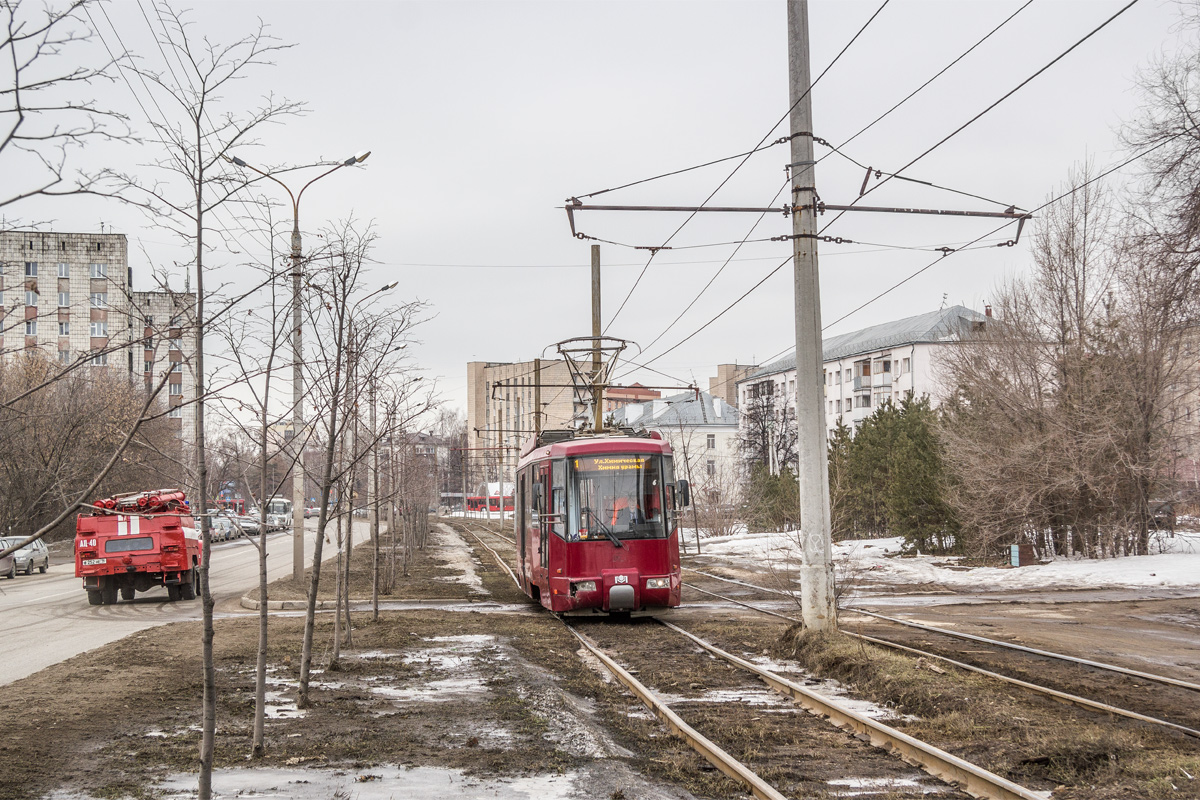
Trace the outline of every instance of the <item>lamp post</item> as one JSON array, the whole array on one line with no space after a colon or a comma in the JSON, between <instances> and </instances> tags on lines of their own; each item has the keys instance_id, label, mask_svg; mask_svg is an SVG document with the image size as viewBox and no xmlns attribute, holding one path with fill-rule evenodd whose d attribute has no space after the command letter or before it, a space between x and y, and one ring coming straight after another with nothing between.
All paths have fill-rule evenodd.
<instances>
[{"instance_id":1,"label":"lamp post","mask_svg":"<svg viewBox=\"0 0 1200 800\"><path fill-rule=\"evenodd\" d=\"M299 226L299 202L305 190L318 180L341 168L361 163L370 155L370 151L364 151L339 163L306 183L295 195L288 186L272 175L249 164L236 156L225 156L226 161L239 167L249 169L275 182L286 191L293 204L293 229L291 237L292 286L293 348L293 446L297 445L303 425L303 387L302 366L303 348L301 302L300 297L302 277L301 236ZM293 577L298 583L304 580L304 532L305 486L303 456L303 444L299 444L293 469Z\"/></svg>"}]
</instances>

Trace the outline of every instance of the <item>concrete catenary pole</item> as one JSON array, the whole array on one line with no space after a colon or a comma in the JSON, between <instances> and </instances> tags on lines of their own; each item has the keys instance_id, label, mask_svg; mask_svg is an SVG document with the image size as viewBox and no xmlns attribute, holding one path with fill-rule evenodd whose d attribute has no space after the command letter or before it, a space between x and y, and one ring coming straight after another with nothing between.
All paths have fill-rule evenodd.
<instances>
[{"instance_id":1,"label":"concrete catenary pole","mask_svg":"<svg viewBox=\"0 0 1200 800\"><path fill-rule=\"evenodd\" d=\"M542 428L541 384L541 360L538 358L534 358L534 403L533 416L535 436L540 436Z\"/></svg>"},{"instance_id":2,"label":"concrete catenary pole","mask_svg":"<svg viewBox=\"0 0 1200 800\"><path fill-rule=\"evenodd\" d=\"M817 221L813 205L816 197L813 149L808 16L808 0L787 1L792 180L796 334L796 373L801 539L803 563L800 570L802 618L807 628L818 630L836 629L826 444L821 317L816 233Z\"/></svg>"},{"instance_id":3,"label":"concrete catenary pole","mask_svg":"<svg viewBox=\"0 0 1200 800\"><path fill-rule=\"evenodd\" d=\"M303 434L303 346L301 296L302 273L301 236L299 229L297 211L294 215L294 225L291 239L292 315L293 373L292 444L295 449L295 462L293 466L293 580L302 585L305 575L304 542L304 512L306 504L305 477L303 454L306 439Z\"/></svg>"},{"instance_id":4,"label":"concrete catenary pole","mask_svg":"<svg viewBox=\"0 0 1200 800\"><path fill-rule=\"evenodd\" d=\"M601 287L600 264L600 245L591 245L591 287L593 354L592 365L594 430L597 434L603 430L603 385L600 373L601 365L600 338L602 334L601 325Z\"/></svg>"}]
</instances>

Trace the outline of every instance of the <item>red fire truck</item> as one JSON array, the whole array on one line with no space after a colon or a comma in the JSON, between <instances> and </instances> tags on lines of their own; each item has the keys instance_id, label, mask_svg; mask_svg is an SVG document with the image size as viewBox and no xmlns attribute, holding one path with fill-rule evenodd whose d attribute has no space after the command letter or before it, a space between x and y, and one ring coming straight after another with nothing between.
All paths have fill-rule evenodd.
<instances>
[{"instance_id":1,"label":"red fire truck","mask_svg":"<svg viewBox=\"0 0 1200 800\"><path fill-rule=\"evenodd\" d=\"M81 577L91 605L114 604L119 591L123 600L132 600L135 593L166 585L169 600L191 600L197 596L201 541L184 493L176 488L116 496L95 502L90 513L78 515L75 544L76 577Z\"/></svg>"}]
</instances>

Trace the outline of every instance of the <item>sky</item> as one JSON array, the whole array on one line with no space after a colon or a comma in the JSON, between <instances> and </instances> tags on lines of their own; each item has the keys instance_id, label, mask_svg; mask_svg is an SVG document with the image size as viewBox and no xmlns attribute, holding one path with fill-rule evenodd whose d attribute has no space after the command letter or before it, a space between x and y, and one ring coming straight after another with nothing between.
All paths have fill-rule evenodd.
<instances>
[{"instance_id":1,"label":"sky","mask_svg":"<svg viewBox=\"0 0 1200 800\"><path fill-rule=\"evenodd\" d=\"M325 225L352 217L375 226L372 285L399 282L391 297L428 303L426 318L406 354L450 407L466 408L466 362L553 358L555 341L590 334L590 243L570 236L563 200L744 152L789 133L782 120L788 108L786 10L783 0L723 2L357 2L251 1L184 4L193 36L224 44L254 31L260 19L287 48L222 93L223 109L252 109L266 93L306 103L306 113L267 128L237 155L255 165L306 164L372 151L362 167L340 170L309 189L299 210L307 249ZM1127 4L1127 0L965 2L816 0L809 5L813 77L835 61L813 88L813 133L839 146L1011 16L1007 24L914 98L840 150L854 162L816 145L818 194L829 204L847 204L857 198L867 165L887 172L900 169L1030 77ZM599 211L576 214L577 230L622 245L601 244L603 317L608 334L631 341L626 356L655 370L618 368L617 376L655 386L707 385L717 363L765 363L794 346L793 280L786 241L703 246L790 234L790 219L776 215L702 213L676 233L686 214ZM1179 6L1171 0L1140 0L1092 38L907 170L903 175L987 198L994 202L893 180L870 195L871 205L975 210L1036 209L1087 159L1101 169L1125 159L1117 133L1139 110L1136 76L1158 57L1179 47ZM1009 241L1016 232L991 220L856 213L843 216L825 232L854 242L820 244L821 308L827 335L837 334L959 303L981 310L999 281L1027 268L1029 234L1015 246L987 247L942 258L934 247ZM787 146L758 152L734 172L738 159L598 196L590 203L698 205L719 187L709 204L781 207ZM177 243L133 208L106 199L29 200L5 215L48 221L53 230L126 233L137 288L147 288L152 272L188 259ZM94 19L100 36L88 53L128 50L151 70L165 67L151 34L163 35L152 0L111 0ZM77 167L113 166L145 176L158 152L146 145L94 146L70 154ZM128 113L135 131L147 131L134 80L94 87L98 101ZM265 252L262 240L239 232L235 205L222 218L246 255ZM234 286L245 277L234 255L213 261L217 280ZM916 277L860 309L863 304L924 267ZM842 55L838 54L877 10L878 14ZM646 249L669 241L652 260Z\"/></svg>"}]
</instances>

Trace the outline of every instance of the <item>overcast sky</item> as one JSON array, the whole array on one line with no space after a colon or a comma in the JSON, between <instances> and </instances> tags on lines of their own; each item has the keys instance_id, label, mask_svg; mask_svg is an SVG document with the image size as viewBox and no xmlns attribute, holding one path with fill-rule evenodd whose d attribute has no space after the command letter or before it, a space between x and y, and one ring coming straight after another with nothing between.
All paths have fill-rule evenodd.
<instances>
[{"instance_id":1,"label":"overcast sky","mask_svg":"<svg viewBox=\"0 0 1200 800\"><path fill-rule=\"evenodd\" d=\"M514 361L552 354L555 340L590 334L589 243L570 238L563 199L742 152L789 131L772 127L788 110L786 12L783 0L727 2L240 2L193 3L193 32L224 43L252 31L260 17L278 39L295 45L226 94L228 108L249 107L265 92L307 102L308 114L267 129L241 157L257 163L303 163L373 151L364 167L331 175L306 194L300 216L306 233L348 215L376 223L376 283L399 281L396 296L428 301L431 313L410 353L451 405L465 408L465 364L471 360ZM1178 6L1167 0L1141 0L1112 24L904 174L1027 209L1039 206L1084 158L1101 168L1124 159L1115 133L1137 110L1136 76L1155 56L1176 48ZM822 315L831 335L959 303L982 310L998 279L1025 269L1028 242L949 256L882 299L837 322L857 306L938 257L932 247L965 243L997 227L994 221L860 214L845 215L826 232L865 244L821 244ZM1126 4L1126 0L1034 0L1000 31L918 96L844 148L853 159L886 171L900 168L1008 92ZM813 90L815 134L839 145L963 52L1026 3L892 0ZM702 326L788 258L787 242L745 244L682 320L667 328L735 251L732 246L661 251L608 332L641 344L649 361ZM652 365L661 372L629 375L647 384L706 383L718 362L762 363L794 343L791 265L783 267L723 317ZM137 287L147 289L151 268L187 258L131 208L96 200L26 203L19 216L54 220L55 230L126 233ZM811 3L812 73L818 76L882 2ZM729 175L736 161L600 196L595 202L698 205ZM774 147L754 156L711 202L723 205L781 205L787 147ZM151 69L163 66L149 33L158 24L150 1L113 0L97 23L106 44L138 54ZM637 246L662 245L685 215L594 212L577 215L577 228L593 236ZM789 219L741 214L703 214L671 240L679 247L789 234ZM605 244L602 248L604 321L608 323L646 263L647 251ZM870 204L987 210L1000 206L895 180L871 195ZM857 197L864 170L834 155L817 166L818 193L828 203L848 203ZM137 165L155 157L148 147L77 153L83 166ZM146 125L127 83L97 88L102 101L128 112L139 131ZM987 240L1011 239L1011 227Z\"/></svg>"}]
</instances>

